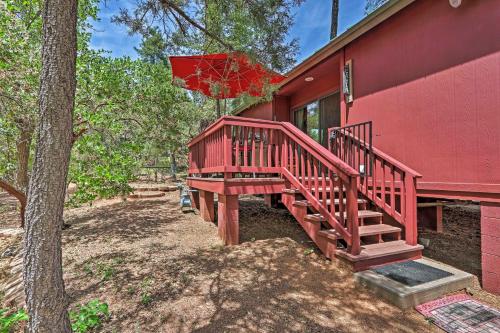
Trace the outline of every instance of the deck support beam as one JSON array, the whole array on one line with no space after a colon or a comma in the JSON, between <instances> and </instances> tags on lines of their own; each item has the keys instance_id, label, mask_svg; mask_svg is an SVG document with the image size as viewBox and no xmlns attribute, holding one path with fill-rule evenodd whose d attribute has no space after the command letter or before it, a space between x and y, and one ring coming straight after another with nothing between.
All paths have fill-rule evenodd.
<instances>
[{"instance_id":1,"label":"deck support beam","mask_svg":"<svg viewBox=\"0 0 500 333\"><path fill-rule=\"evenodd\" d=\"M493 203L481 202L481 234L482 278L482 287L487 291L495 294L500 295L500 203Z\"/></svg>"},{"instance_id":2,"label":"deck support beam","mask_svg":"<svg viewBox=\"0 0 500 333\"><path fill-rule=\"evenodd\" d=\"M191 208L199 210L200 208L200 200L199 191L195 190L191 190L189 193L190 194L191 204Z\"/></svg>"},{"instance_id":3,"label":"deck support beam","mask_svg":"<svg viewBox=\"0 0 500 333\"><path fill-rule=\"evenodd\" d=\"M199 192L199 203L200 209L199 207L201 217L206 221L209 222L214 222L215 220L214 209L214 194L215 193L207 191L201 190Z\"/></svg>"},{"instance_id":4,"label":"deck support beam","mask_svg":"<svg viewBox=\"0 0 500 333\"><path fill-rule=\"evenodd\" d=\"M271 194L265 194L264 197L264 201L266 206L268 207L272 207L273 203L273 199Z\"/></svg>"},{"instance_id":5,"label":"deck support beam","mask_svg":"<svg viewBox=\"0 0 500 333\"><path fill-rule=\"evenodd\" d=\"M223 241L225 245L235 245L239 244L239 210L238 195L223 195L219 194L218 199L218 232L219 236Z\"/></svg>"},{"instance_id":6,"label":"deck support beam","mask_svg":"<svg viewBox=\"0 0 500 333\"><path fill-rule=\"evenodd\" d=\"M443 233L443 202L426 202L422 203L417 203L417 212L418 226L423 229L429 229L434 231L438 233Z\"/></svg>"}]
</instances>

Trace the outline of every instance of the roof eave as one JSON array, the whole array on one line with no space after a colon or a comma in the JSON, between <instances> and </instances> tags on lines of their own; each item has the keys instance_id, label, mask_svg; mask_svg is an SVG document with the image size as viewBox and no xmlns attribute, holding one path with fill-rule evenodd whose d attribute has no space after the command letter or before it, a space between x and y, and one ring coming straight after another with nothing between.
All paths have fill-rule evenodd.
<instances>
[{"instance_id":1,"label":"roof eave","mask_svg":"<svg viewBox=\"0 0 500 333\"><path fill-rule=\"evenodd\" d=\"M279 89L292 81L327 58L340 50L345 46L394 15L417 0L389 0L389 1L341 34L303 61L286 74L286 78L279 84ZM237 115L248 108L263 101L242 105L234 110L232 114Z\"/></svg>"},{"instance_id":2,"label":"roof eave","mask_svg":"<svg viewBox=\"0 0 500 333\"><path fill-rule=\"evenodd\" d=\"M290 71L286 76L286 79L279 84L281 88L302 74L341 49L351 42L400 11L417 0L389 0L388 2L370 14L340 35L332 40L326 45L304 60Z\"/></svg>"}]
</instances>

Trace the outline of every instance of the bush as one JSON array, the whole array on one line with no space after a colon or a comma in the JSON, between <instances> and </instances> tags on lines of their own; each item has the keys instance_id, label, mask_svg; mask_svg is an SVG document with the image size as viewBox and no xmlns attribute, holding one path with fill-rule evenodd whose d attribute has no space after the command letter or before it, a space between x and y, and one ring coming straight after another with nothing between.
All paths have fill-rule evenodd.
<instances>
[{"instance_id":1,"label":"bush","mask_svg":"<svg viewBox=\"0 0 500 333\"><path fill-rule=\"evenodd\" d=\"M0 309L0 333L9 333L13 329L15 325L23 321L24 321L28 320L28 316L24 309L21 309L16 312L9 314L10 310L11 309Z\"/></svg>"},{"instance_id":2,"label":"bush","mask_svg":"<svg viewBox=\"0 0 500 333\"><path fill-rule=\"evenodd\" d=\"M109 311L107 303L102 303L98 300L93 300L84 305L79 305L76 311L71 311L69 312L73 332L84 333L89 331L100 327L105 320L109 319Z\"/></svg>"}]
</instances>

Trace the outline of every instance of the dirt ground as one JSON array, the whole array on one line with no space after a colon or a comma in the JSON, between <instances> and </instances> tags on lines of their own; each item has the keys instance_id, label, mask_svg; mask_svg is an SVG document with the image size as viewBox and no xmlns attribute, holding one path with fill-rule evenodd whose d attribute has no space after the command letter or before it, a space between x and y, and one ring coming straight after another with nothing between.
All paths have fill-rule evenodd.
<instances>
[{"instance_id":1,"label":"dirt ground","mask_svg":"<svg viewBox=\"0 0 500 333\"><path fill-rule=\"evenodd\" d=\"M65 215L65 221L72 226L63 233L63 246L65 281L72 306L97 298L109 304L112 318L102 326L101 332L375 332L442 332L414 310L402 311L376 298L368 292L355 286L351 273L337 261L328 261L321 255L307 251L314 246L290 214L285 210L266 208L261 198L243 197L240 203L240 230L241 246L223 247L217 236L217 229L214 224L205 222L196 214L179 212L177 192L169 192L165 197L149 200L123 201L119 199L100 201L91 206L68 210ZM475 296L491 304L498 301L496 297L475 289Z\"/></svg>"},{"instance_id":2,"label":"dirt ground","mask_svg":"<svg viewBox=\"0 0 500 333\"><path fill-rule=\"evenodd\" d=\"M0 191L0 228L6 228L19 227L20 225L19 211L17 209L18 200L9 195L8 193Z\"/></svg>"},{"instance_id":3,"label":"dirt ground","mask_svg":"<svg viewBox=\"0 0 500 333\"><path fill-rule=\"evenodd\" d=\"M438 233L427 230L419 233L419 237L430 239L430 244L424 251L424 255L433 259L443 262L475 275L480 278L481 274L481 257L480 206L472 204L464 204L447 207L443 207L443 233Z\"/></svg>"}]
</instances>

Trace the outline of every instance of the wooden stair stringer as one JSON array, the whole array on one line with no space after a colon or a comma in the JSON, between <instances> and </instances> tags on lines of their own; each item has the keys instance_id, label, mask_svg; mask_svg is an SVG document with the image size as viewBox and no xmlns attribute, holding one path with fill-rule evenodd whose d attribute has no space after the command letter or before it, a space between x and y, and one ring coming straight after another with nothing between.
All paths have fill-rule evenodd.
<instances>
[{"instance_id":1,"label":"wooden stair stringer","mask_svg":"<svg viewBox=\"0 0 500 333\"><path fill-rule=\"evenodd\" d=\"M327 221L331 228L335 229L346 241L350 241L350 236L347 231L338 221L336 217L332 215L320 204L318 202L314 203L316 200L315 196L299 182L290 171L283 167L282 175L290 182L292 186L296 187L304 197L307 200L311 203L311 207L319 213L326 218ZM307 206L303 208L307 210Z\"/></svg>"},{"instance_id":2,"label":"wooden stair stringer","mask_svg":"<svg viewBox=\"0 0 500 333\"><path fill-rule=\"evenodd\" d=\"M295 194L283 192L282 195L282 202L299 223L302 227L306 233L311 239L318 247L326 257L330 259L334 259L337 250L337 246L336 241L333 241L325 237L323 237L318 233L321 229L321 223L317 222L307 221L305 217L308 216L307 207L301 206L296 206L293 204L295 200Z\"/></svg>"}]
</instances>

